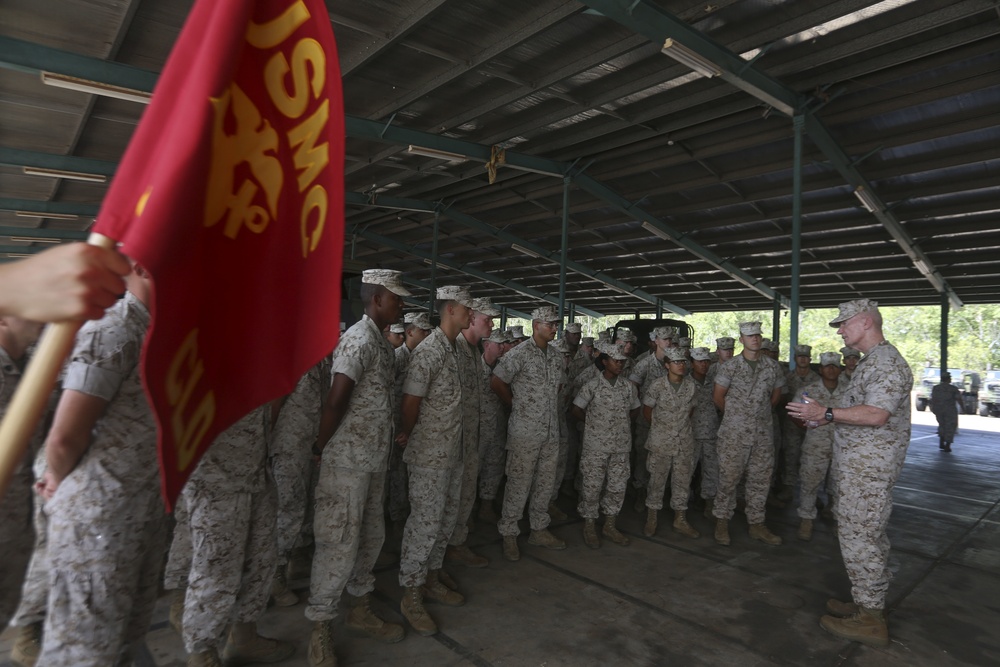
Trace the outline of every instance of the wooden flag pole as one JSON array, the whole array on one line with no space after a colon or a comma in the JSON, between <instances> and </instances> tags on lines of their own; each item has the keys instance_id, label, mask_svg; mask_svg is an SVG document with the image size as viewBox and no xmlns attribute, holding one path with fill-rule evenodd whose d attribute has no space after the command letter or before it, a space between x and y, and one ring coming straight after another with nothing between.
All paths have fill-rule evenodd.
<instances>
[{"instance_id":1,"label":"wooden flag pole","mask_svg":"<svg viewBox=\"0 0 1000 667\"><path fill-rule=\"evenodd\" d=\"M65 360L72 350L76 334L83 324L83 320L72 320L52 324L47 328L16 389L0 426L0 502L14 473L23 458L31 437L38 423ZM86 243L112 250L117 242L101 234L91 233Z\"/></svg>"}]
</instances>

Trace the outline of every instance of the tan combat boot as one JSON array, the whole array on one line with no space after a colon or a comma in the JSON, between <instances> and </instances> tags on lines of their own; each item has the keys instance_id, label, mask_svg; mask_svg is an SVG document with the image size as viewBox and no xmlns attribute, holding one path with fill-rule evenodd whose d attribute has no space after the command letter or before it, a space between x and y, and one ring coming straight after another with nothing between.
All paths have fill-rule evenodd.
<instances>
[{"instance_id":1,"label":"tan combat boot","mask_svg":"<svg viewBox=\"0 0 1000 667\"><path fill-rule=\"evenodd\" d=\"M782 544L782 539L770 531L764 523L757 524L751 524L749 527L749 535L751 539L760 541L766 544L774 546Z\"/></svg>"},{"instance_id":2,"label":"tan combat boot","mask_svg":"<svg viewBox=\"0 0 1000 667\"><path fill-rule=\"evenodd\" d=\"M883 648L889 645L888 629L883 610L877 609L860 608L858 612L846 618L839 618L832 616L823 616L820 623L821 627L828 632L836 636L875 647Z\"/></svg>"},{"instance_id":3,"label":"tan combat boot","mask_svg":"<svg viewBox=\"0 0 1000 667\"><path fill-rule=\"evenodd\" d=\"M593 549L597 549L601 546L596 529L596 523L594 519L585 519L583 534L585 545Z\"/></svg>"},{"instance_id":4,"label":"tan combat boot","mask_svg":"<svg viewBox=\"0 0 1000 667\"><path fill-rule=\"evenodd\" d=\"M298 601L298 596L288 588L286 577L286 567L280 565L275 572L271 587L271 597L275 605L281 607L285 607L294 606Z\"/></svg>"},{"instance_id":5,"label":"tan combat boot","mask_svg":"<svg viewBox=\"0 0 1000 667\"><path fill-rule=\"evenodd\" d=\"M34 667L39 656L42 636L42 622L37 622L25 626L19 627L10 654L12 662L23 667Z\"/></svg>"},{"instance_id":6,"label":"tan combat boot","mask_svg":"<svg viewBox=\"0 0 1000 667\"><path fill-rule=\"evenodd\" d=\"M282 661L292 656L295 651L294 643L264 637L258 634L256 622L237 622L232 625L222 657L227 667L232 667L257 663L270 663Z\"/></svg>"},{"instance_id":7,"label":"tan combat boot","mask_svg":"<svg viewBox=\"0 0 1000 667\"><path fill-rule=\"evenodd\" d=\"M489 563L489 559L476 553L466 545L447 545L445 560L473 568L482 568L487 567Z\"/></svg>"},{"instance_id":8,"label":"tan combat boot","mask_svg":"<svg viewBox=\"0 0 1000 667\"><path fill-rule=\"evenodd\" d=\"M168 617L171 627L180 635L182 635L182 625L186 591L185 586L172 591Z\"/></svg>"},{"instance_id":9,"label":"tan combat boot","mask_svg":"<svg viewBox=\"0 0 1000 667\"><path fill-rule=\"evenodd\" d=\"M700 533L689 524L686 519L686 515L685 511L675 511L675 518L672 527L674 531L687 537L695 539L700 537Z\"/></svg>"},{"instance_id":10,"label":"tan combat boot","mask_svg":"<svg viewBox=\"0 0 1000 667\"><path fill-rule=\"evenodd\" d=\"M215 648L205 651L189 655L186 663L186 667L223 667L223 664Z\"/></svg>"},{"instance_id":11,"label":"tan combat boot","mask_svg":"<svg viewBox=\"0 0 1000 667\"><path fill-rule=\"evenodd\" d=\"M616 515L609 515L605 517L602 529L602 534L616 544L623 546L627 546L631 543L629 539L616 528Z\"/></svg>"},{"instance_id":12,"label":"tan combat boot","mask_svg":"<svg viewBox=\"0 0 1000 667\"><path fill-rule=\"evenodd\" d=\"M831 598L826 603L826 609L831 615L843 618L851 616L859 612L860 608L853 602L843 602L839 600Z\"/></svg>"},{"instance_id":13,"label":"tan combat boot","mask_svg":"<svg viewBox=\"0 0 1000 667\"><path fill-rule=\"evenodd\" d=\"M386 622L380 618L370 609L370 594L351 598L352 607L347 617L346 622L347 627L365 634L378 641L385 643L396 643L404 638L404 628L400 625Z\"/></svg>"},{"instance_id":14,"label":"tan combat boot","mask_svg":"<svg viewBox=\"0 0 1000 667\"><path fill-rule=\"evenodd\" d=\"M453 591L460 591L458 584L445 570L441 569L434 571L437 573L437 577L440 582Z\"/></svg>"},{"instance_id":15,"label":"tan combat boot","mask_svg":"<svg viewBox=\"0 0 1000 667\"><path fill-rule=\"evenodd\" d=\"M717 519L714 534L714 538L717 543L721 545L727 546L731 544L728 525L728 519Z\"/></svg>"},{"instance_id":16,"label":"tan combat boot","mask_svg":"<svg viewBox=\"0 0 1000 667\"><path fill-rule=\"evenodd\" d=\"M423 601L422 586L405 588L400 607L403 615L417 633L423 636L430 636L438 633L438 628L424 606Z\"/></svg>"},{"instance_id":17,"label":"tan combat boot","mask_svg":"<svg viewBox=\"0 0 1000 667\"><path fill-rule=\"evenodd\" d=\"M308 664L312 667L337 667L337 660L335 654L331 627L329 621L319 621L314 624L308 649Z\"/></svg>"},{"instance_id":18,"label":"tan combat boot","mask_svg":"<svg viewBox=\"0 0 1000 667\"><path fill-rule=\"evenodd\" d=\"M559 508L554 501L550 503L548 509L548 513L552 520L559 521L565 521L568 519L568 515Z\"/></svg>"},{"instance_id":19,"label":"tan combat boot","mask_svg":"<svg viewBox=\"0 0 1000 667\"><path fill-rule=\"evenodd\" d=\"M520 555L516 536L504 536L503 539L503 547L502 547L504 559L513 562L519 561Z\"/></svg>"},{"instance_id":20,"label":"tan combat boot","mask_svg":"<svg viewBox=\"0 0 1000 667\"><path fill-rule=\"evenodd\" d=\"M554 536L551 532L546 529L540 530L532 530L528 539L528 544L554 550L562 550L566 548L566 542Z\"/></svg>"},{"instance_id":21,"label":"tan combat boot","mask_svg":"<svg viewBox=\"0 0 1000 667\"><path fill-rule=\"evenodd\" d=\"M432 570L428 572L427 578L423 587L423 598L427 600L438 602L445 605L456 607L464 605L466 598L456 591L449 588L439 580L439 570Z\"/></svg>"},{"instance_id":22,"label":"tan combat boot","mask_svg":"<svg viewBox=\"0 0 1000 667\"><path fill-rule=\"evenodd\" d=\"M654 536L657 528L658 516L658 510L651 508L647 508L647 516L643 531L644 536L649 537Z\"/></svg>"},{"instance_id":23,"label":"tan combat boot","mask_svg":"<svg viewBox=\"0 0 1000 667\"><path fill-rule=\"evenodd\" d=\"M797 539L804 541L810 541L813 533L813 519L802 519L797 533Z\"/></svg>"}]
</instances>

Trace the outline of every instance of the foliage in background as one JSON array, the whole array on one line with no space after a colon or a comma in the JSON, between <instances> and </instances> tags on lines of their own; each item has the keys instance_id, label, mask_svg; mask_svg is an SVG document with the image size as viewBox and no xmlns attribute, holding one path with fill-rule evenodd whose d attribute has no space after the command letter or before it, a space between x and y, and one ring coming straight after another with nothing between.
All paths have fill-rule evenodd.
<instances>
[{"instance_id":1,"label":"foliage in background","mask_svg":"<svg viewBox=\"0 0 1000 667\"><path fill-rule=\"evenodd\" d=\"M949 313L949 367L979 371L1000 368L1000 304L970 305ZM886 338L895 345L909 362L916 378L920 376L922 367L940 365L940 308L936 306L882 308ZM683 319L665 312L664 316L685 320L694 330L693 344L715 348L715 338L726 335L738 337L738 323L746 321L761 321L765 337L772 338L772 310L710 313L697 313ZM798 342L813 345L814 361L824 351L839 351L844 342L827 323L837 315L837 309L817 309L801 312ZM634 319L629 314L600 318L578 317L585 335L593 335L623 319ZM790 327L789 311L782 309L780 320L781 359L787 359ZM530 335L530 322L511 319L508 324L522 324ZM655 317L651 315L642 315L643 319Z\"/></svg>"}]
</instances>

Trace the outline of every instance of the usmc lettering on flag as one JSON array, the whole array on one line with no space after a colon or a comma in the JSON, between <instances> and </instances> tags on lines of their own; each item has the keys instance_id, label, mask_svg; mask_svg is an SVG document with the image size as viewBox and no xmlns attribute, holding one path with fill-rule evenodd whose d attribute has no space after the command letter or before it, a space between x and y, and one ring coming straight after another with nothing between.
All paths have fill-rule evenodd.
<instances>
[{"instance_id":1,"label":"usmc lettering on flag","mask_svg":"<svg viewBox=\"0 0 1000 667\"><path fill-rule=\"evenodd\" d=\"M330 103L323 95L326 75L326 56L320 43L312 38L290 39L296 29L310 19L310 14L304 2L298 0L275 19L262 24L250 22L246 36L246 46L264 51L275 51L268 59L262 73L262 81L275 110L286 119L301 120L282 136L236 81L218 98L213 98L214 120L212 132L212 154L205 209L205 225L211 227L223 222L222 230L226 237L236 240L244 226L250 233L263 234L277 216L278 201L285 187L283 170L279 157L279 143L283 142L291 151L297 176L295 186L300 204L299 225L303 258L315 250L322 235L328 208L328 192L316 179L329 162L329 145L325 142L317 143L329 119Z\"/></svg>"}]
</instances>

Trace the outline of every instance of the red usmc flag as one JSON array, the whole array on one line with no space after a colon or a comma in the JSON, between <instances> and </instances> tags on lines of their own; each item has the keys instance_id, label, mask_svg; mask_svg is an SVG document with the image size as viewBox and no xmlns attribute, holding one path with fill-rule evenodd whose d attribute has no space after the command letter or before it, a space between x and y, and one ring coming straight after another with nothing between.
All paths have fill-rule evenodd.
<instances>
[{"instance_id":1,"label":"red usmc flag","mask_svg":"<svg viewBox=\"0 0 1000 667\"><path fill-rule=\"evenodd\" d=\"M153 322L143 353L143 379L159 425L159 447L164 496L170 506L205 450L219 432L254 408L293 389L300 376L334 347L339 330L340 277L343 241L343 170L344 124L339 62L327 11L322 0L198 0L174 48L100 211L94 231L122 242L124 252L143 265L154 279Z\"/></svg>"}]
</instances>

